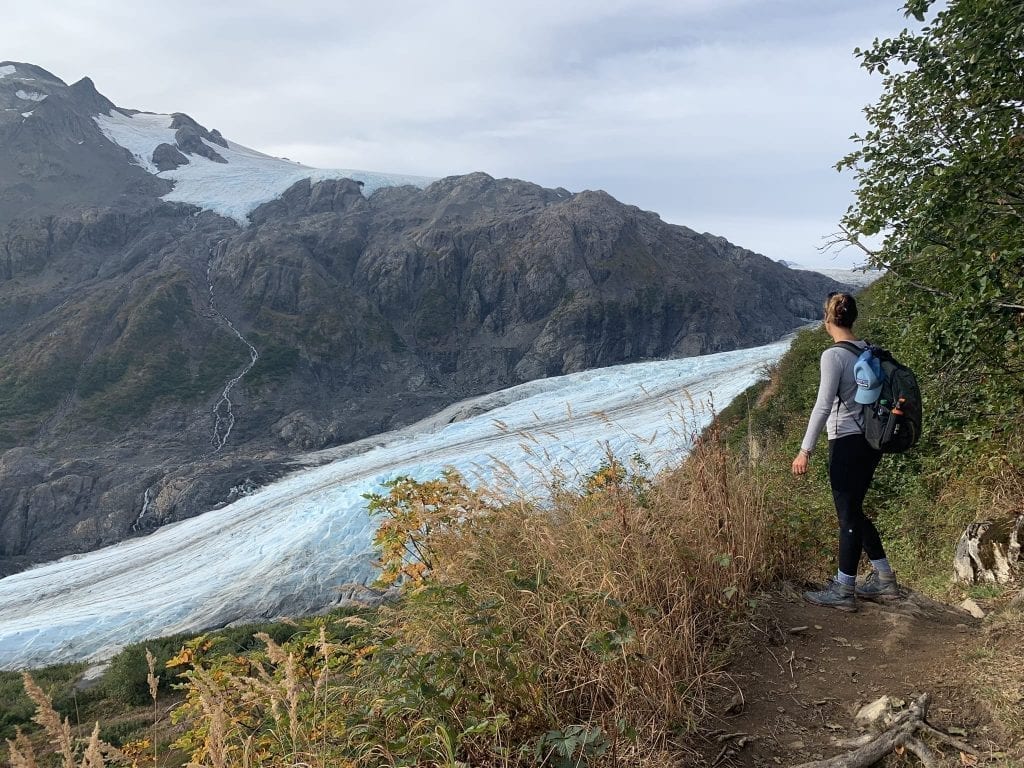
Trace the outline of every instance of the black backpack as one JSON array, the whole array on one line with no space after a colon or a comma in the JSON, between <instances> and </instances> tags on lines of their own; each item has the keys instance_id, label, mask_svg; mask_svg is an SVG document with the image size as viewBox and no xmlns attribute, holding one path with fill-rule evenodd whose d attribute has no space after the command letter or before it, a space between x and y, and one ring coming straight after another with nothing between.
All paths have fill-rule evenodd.
<instances>
[{"instance_id":1,"label":"black backpack","mask_svg":"<svg viewBox=\"0 0 1024 768\"><path fill-rule=\"evenodd\" d=\"M920 440L922 428L922 404L919 386L915 375L909 368L896 361L888 350L869 344L865 350L850 342L837 342L836 345L856 354L858 358L872 356L876 359L883 375L883 381L879 396L873 404L861 404L865 438L872 447L885 453L904 453Z\"/></svg>"}]
</instances>

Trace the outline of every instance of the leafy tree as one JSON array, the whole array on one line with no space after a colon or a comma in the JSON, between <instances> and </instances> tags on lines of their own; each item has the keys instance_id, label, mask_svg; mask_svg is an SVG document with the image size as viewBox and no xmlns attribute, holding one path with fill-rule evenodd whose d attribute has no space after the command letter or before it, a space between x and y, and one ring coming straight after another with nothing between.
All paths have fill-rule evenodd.
<instances>
[{"instance_id":1,"label":"leafy tree","mask_svg":"<svg viewBox=\"0 0 1024 768\"><path fill-rule=\"evenodd\" d=\"M856 200L842 220L842 238L864 249L870 265L890 271L880 287L888 310L889 341L930 379L932 392L942 393L928 409L945 425L989 433L1019 422L1024 402L1024 4L1017 0L950 0L936 13L931 0L913 0L905 5L906 14L928 24L855 52L865 69L884 78L883 96L865 110L871 128L852 138L859 146L836 166L856 173ZM864 243L877 235L883 244L875 251Z\"/></svg>"}]
</instances>

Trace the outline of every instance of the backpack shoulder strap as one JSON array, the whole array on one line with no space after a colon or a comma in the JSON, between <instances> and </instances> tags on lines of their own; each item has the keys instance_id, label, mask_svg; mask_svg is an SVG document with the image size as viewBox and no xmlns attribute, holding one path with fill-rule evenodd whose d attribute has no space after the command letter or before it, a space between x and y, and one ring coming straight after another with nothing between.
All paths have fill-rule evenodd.
<instances>
[{"instance_id":1,"label":"backpack shoulder strap","mask_svg":"<svg viewBox=\"0 0 1024 768\"><path fill-rule=\"evenodd\" d=\"M853 343L848 341L841 341L833 344L833 346L845 349L859 357L865 350Z\"/></svg>"}]
</instances>

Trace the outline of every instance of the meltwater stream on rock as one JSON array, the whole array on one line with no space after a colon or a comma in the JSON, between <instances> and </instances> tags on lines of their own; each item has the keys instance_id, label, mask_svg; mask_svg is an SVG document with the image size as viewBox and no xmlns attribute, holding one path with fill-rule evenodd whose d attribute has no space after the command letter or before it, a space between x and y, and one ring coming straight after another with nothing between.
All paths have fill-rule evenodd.
<instances>
[{"instance_id":1,"label":"meltwater stream on rock","mask_svg":"<svg viewBox=\"0 0 1024 768\"><path fill-rule=\"evenodd\" d=\"M639 452L655 471L678 462L688 449L692 434L710 421L709 399L720 409L763 375L764 367L778 360L789 346L789 339L767 346L692 358L617 366L535 381L455 406L416 425L361 442L361 448L337 449L338 459L314 468L300 470L230 505L101 550L49 563L0 580L0 668L9 669L108 657L124 645L159 636L281 616L313 612L337 601L342 585L372 580L374 522L367 514L364 493L380 491L382 482L401 475L430 480L449 466L482 483L509 483L509 470L522 492L541 496L556 472L571 481L596 469L610 451L623 460Z\"/></svg>"}]
</instances>

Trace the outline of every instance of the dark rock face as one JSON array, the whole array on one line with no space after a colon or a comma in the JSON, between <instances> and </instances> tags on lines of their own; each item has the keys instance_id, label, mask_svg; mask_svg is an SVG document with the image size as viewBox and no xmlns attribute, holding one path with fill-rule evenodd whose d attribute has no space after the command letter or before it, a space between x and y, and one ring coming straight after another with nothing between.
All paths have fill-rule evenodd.
<instances>
[{"instance_id":1,"label":"dark rock face","mask_svg":"<svg viewBox=\"0 0 1024 768\"><path fill-rule=\"evenodd\" d=\"M162 143L156 147L152 156L152 162L161 172L175 169L183 165L188 164L189 160L173 145L166 143Z\"/></svg>"},{"instance_id":2,"label":"dark rock face","mask_svg":"<svg viewBox=\"0 0 1024 768\"><path fill-rule=\"evenodd\" d=\"M216 128L209 131L206 137L208 140L221 146L227 148L228 146L228 142Z\"/></svg>"},{"instance_id":3,"label":"dark rock face","mask_svg":"<svg viewBox=\"0 0 1024 768\"><path fill-rule=\"evenodd\" d=\"M199 155L216 162L223 163L227 162L220 154L203 142L201 134L194 128L186 125L178 128L175 134L176 145L183 153Z\"/></svg>"},{"instance_id":4,"label":"dark rock face","mask_svg":"<svg viewBox=\"0 0 1024 768\"><path fill-rule=\"evenodd\" d=\"M199 139L204 139L227 149L228 143L217 129L208 130L188 115L183 113L172 113L171 129L176 129L176 140L178 145L183 151L195 154L200 154L211 159L220 158L217 162L226 162L220 155L210 148L203 145ZM196 150L188 148L195 146Z\"/></svg>"},{"instance_id":5,"label":"dark rock face","mask_svg":"<svg viewBox=\"0 0 1024 768\"><path fill-rule=\"evenodd\" d=\"M356 181L301 182L251 214L249 228L185 205L161 202L165 182L142 172L98 132L88 114L98 105L94 87L81 84L51 88L58 124L31 135L57 180L68 182L63 198L46 185L46 174L23 152L29 129L0 121L0 413L0 575L61 555L101 546L230 501L279 475L293 453L346 442L411 422L457 400L538 377L651 358L692 355L766 343L819 314L823 296L839 285L826 277L787 268L718 238L662 222L657 215L621 204L603 192L572 193L480 174L442 179L425 189L383 188L367 199ZM90 205L78 173L110 164ZM181 114L175 127L203 145L215 135ZM231 393L232 429L225 440L222 391L251 364ZM20 198L2 170L19 167L30 189ZM96 144L93 154L79 156L66 146L79 135Z\"/></svg>"}]
</instances>

